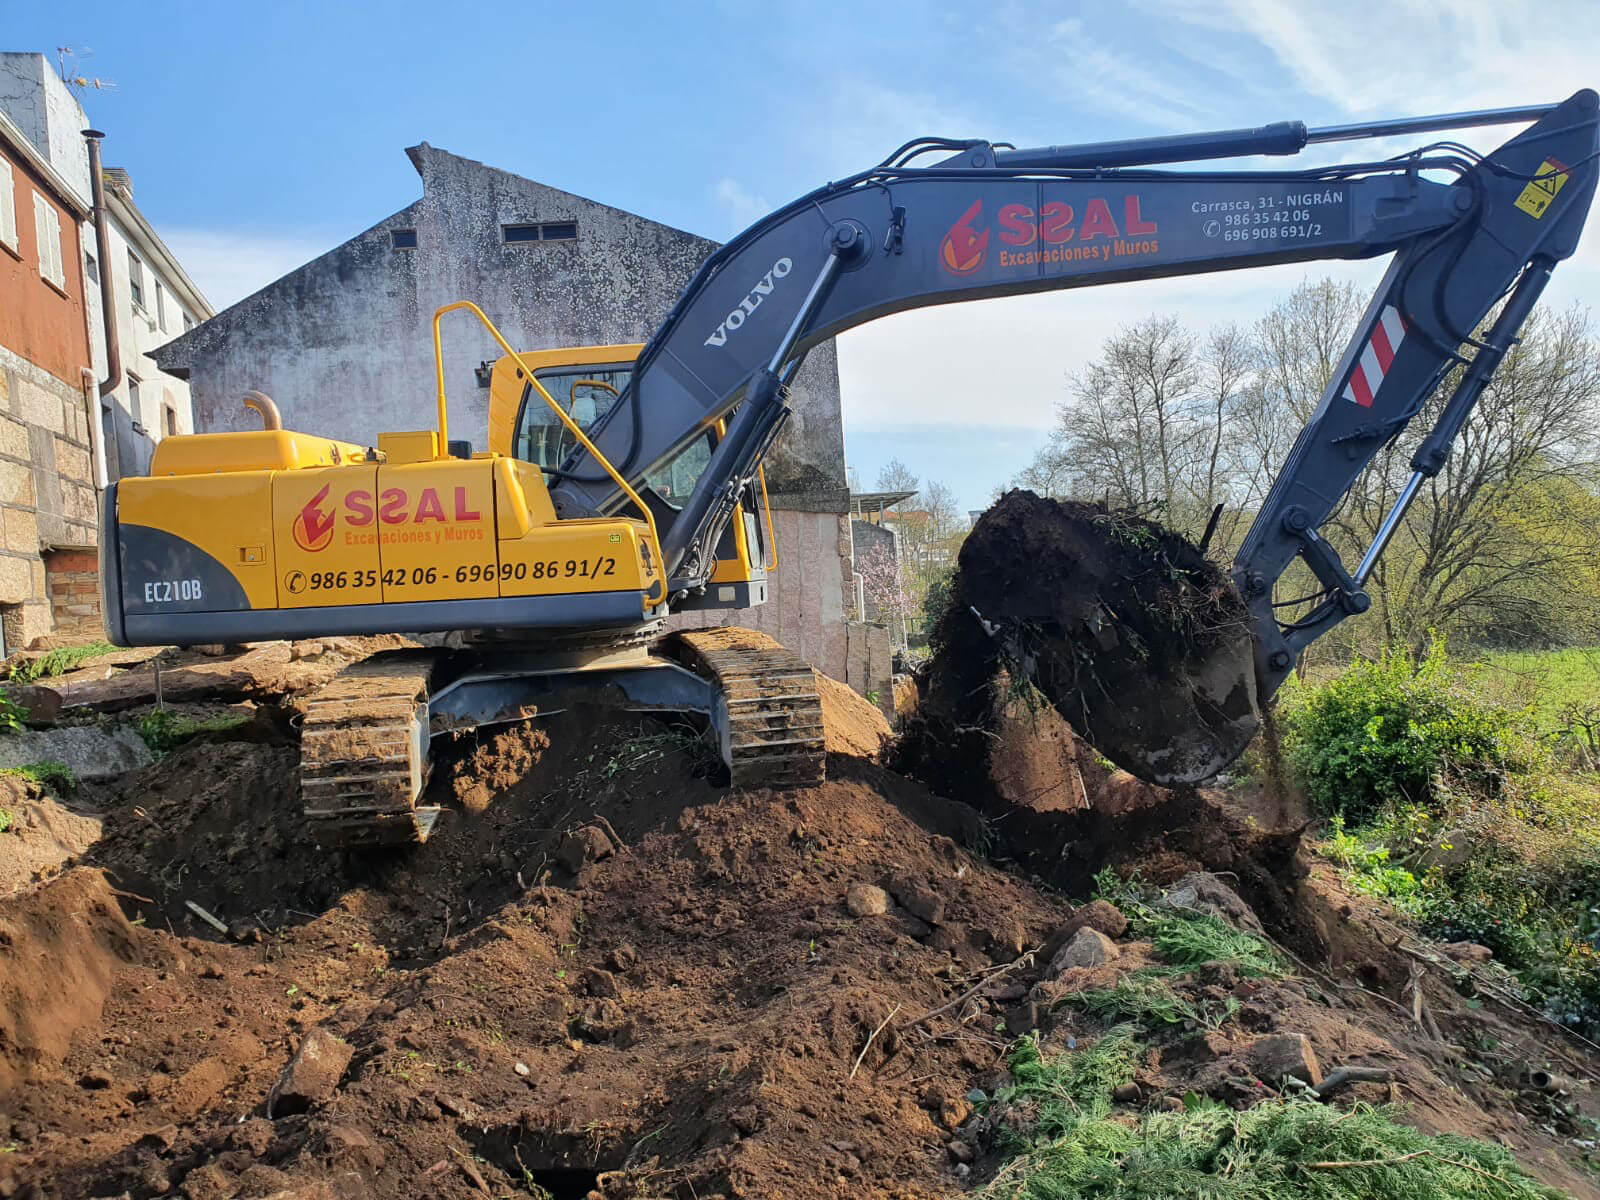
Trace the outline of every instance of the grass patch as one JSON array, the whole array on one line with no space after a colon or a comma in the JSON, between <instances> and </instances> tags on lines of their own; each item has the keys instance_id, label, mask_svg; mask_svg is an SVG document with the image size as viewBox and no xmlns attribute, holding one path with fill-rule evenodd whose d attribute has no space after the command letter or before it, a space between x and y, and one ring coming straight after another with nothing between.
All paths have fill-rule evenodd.
<instances>
[{"instance_id":1,"label":"grass patch","mask_svg":"<svg viewBox=\"0 0 1600 1200\"><path fill-rule=\"evenodd\" d=\"M42 762L11 767L0 768L0 775L23 778L52 788L61 792L70 792L77 787L78 781L74 772L64 763L57 761Z\"/></svg>"},{"instance_id":2,"label":"grass patch","mask_svg":"<svg viewBox=\"0 0 1600 1200\"><path fill-rule=\"evenodd\" d=\"M1180 993L1173 985L1174 971L1151 967L1124 975L1110 988L1078 991L1064 997L1062 1002L1107 1022L1131 1022L1152 1030L1168 1027L1189 1026L1216 1030L1239 1010L1238 1001L1230 997L1220 1003L1198 1002Z\"/></svg>"},{"instance_id":3,"label":"grass patch","mask_svg":"<svg viewBox=\"0 0 1600 1200\"><path fill-rule=\"evenodd\" d=\"M1452 1135L1427 1135L1397 1122L1398 1109L1357 1105L1345 1111L1312 1100L1267 1101L1241 1113L1191 1095L1183 1111L1111 1115L1111 1089L1129 1080L1141 1052L1126 1030L1114 1032L1087 1049L1046 1059L1032 1038L1019 1043L1010 1060L1013 1084L997 1093L988 1114L1005 1118L997 1122L1002 1151L1014 1156L978 1195L996 1200L1164 1200L1183 1196L1214 1200L1276 1200L1293 1196L1332 1200L1561 1200L1561 1194L1525 1175L1503 1148Z\"/></svg>"},{"instance_id":4,"label":"grass patch","mask_svg":"<svg viewBox=\"0 0 1600 1200\"><path fill-rule=\"evenodd\" d=\"M14 823L12 815L8 810L0 809L0 834L4 834L12 829Z\"/></svg>"},{"instance_id":5,"label":"grass patch","mask_svg":"<svg viewBox=\"0 0 1600 1200\"><path fill-rule=\"evenodd\" d=\"M16 664L10 669L9 678L17 683L31 683L40 678L59 676L77 668L89 660L114 652L117 648L103 640L77 646L57 648L46 653L37 658Z\"/></svg>"},{"instance_id":6,"label":"grass patch","mask_svg":"<svg viewBox=\"0 0 1600 1200\"><path fill-rule=\"evenodd\" d=\"M153 709L136 720L135 729L157 759L164 757L183 743L200 734L229 731L245 724L251 719L247 714L227 713L208 718L196 719L178 715L167 709Z\"/></svg>"}]
</instances>

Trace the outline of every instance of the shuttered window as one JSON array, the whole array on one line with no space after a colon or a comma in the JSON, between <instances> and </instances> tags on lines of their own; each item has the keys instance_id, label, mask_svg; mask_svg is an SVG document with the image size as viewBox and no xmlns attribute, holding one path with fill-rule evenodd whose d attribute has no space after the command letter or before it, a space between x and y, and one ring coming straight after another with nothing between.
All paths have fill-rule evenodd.
<instances>
[{"instance_id":1,"label":"shuttered window","mask_svg":"<svg viewBox=\"0 0 1600 1200\"><path fill-rule=\"evenodd\" d=\"M15 202L14 173L10 162L0 157L0 240L14 252L19 252Z\"/></svg>"},{"instance_id":2,"label":"shuttered window","mask_svg":"<svg viewBox=\"0 0 1600 1200\"><path fill-rule=\"evenodd\" d=\"M59 216L53 205L43 195L34 192L35 225L40 275L58 288L65 290L65 274L63 265Z\"/></svg>"}]
</instances>

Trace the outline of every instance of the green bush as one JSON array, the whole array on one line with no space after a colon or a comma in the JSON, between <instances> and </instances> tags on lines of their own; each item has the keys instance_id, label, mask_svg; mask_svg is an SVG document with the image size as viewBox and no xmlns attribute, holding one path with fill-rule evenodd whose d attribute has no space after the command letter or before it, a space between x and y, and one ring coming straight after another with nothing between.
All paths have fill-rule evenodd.
<instances>
[{"instance_id":1,"label":"green bush","mask_svg":"<svg viewBox=\"0 0 1600 1200\"><path fill-rule=\"evenodd\" d=\"M27 779L47 786L61 792L69 792L75 789L78 783L76 775L65 763L51 760L20 766L0 768L0 776L13 776Z\"/></svg>"},{"instance_id":2,"label":"green bush","mask_svg":"<svg viewBox=\"0 0 1600 1200\"><path fill-rule=\"evenodd\" d=\"M1340 812L1354 825L1365 825L1392 806L1419 805L1431 811L1440 806L1439 781L1447 774L1460 785L1494 791L1505 774L1531 769L1540 755L1523 728L1519 714L1472 695L1462 671L1448 660L1443 643L1436 641L1420 663L1405 653L1388 654L1375 661L1357 661L1331 682L1299 691L1288 706L1285 722L1285 753L1310 801L1324 816Z\"/></svg>"}]
</instances>

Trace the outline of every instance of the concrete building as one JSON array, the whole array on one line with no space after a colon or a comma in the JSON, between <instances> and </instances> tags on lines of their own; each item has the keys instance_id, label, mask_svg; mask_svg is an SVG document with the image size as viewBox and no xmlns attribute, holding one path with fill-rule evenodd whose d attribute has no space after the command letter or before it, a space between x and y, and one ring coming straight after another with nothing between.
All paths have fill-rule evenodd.
<instances>
[{"instance_id":1,"label":"concrete building","mask_svg":"<svg viewBox=\"0 0 1600 1200\"><path fill-rule=\"evenodd\" d=\"M248 388L264 391L278 403L286 425L370 445L379 432L434 426L432 316L444 304L471 298L522 350L645 341L716 243L609 206L422 144L406 151L422 180L421 198L156 351L157 364L190 383L199 431L255 428L239 399ZM889 695L885 632L850 623L854 591L837 362L831 342L812 351L791 397L796 412L767 465L781 565L767 605L739 615L739 622L768 631L820 668L865 690ZM451 433L484 446L488 398L474 369L500 355L490 336L465 314L448 317L443 340ZM686 624L724 623L728 614L708 613L678 617Z\"/></svg>"},{"instance_id":2,"label":"concrete building","mask_svg":"<svg viewBox=\"0 0 1600 1200\"><path fill-rule=\"evenodd\" d=\"M108 167L104 172L112 291L124 378L103 408L107 468L110 479L146 473L154 445L169 434L195 432L189 384L159 368L153 354L157 348L214 315L214 310L133 201L133 184L127 170ZM96 370L105 373L102 306L95 302L90 309L91 343L97 350ZM107 268L91 255L86 260L86 272L98 288L99 271Z\"/></svg>"},{"instance_id":3,"label":"concrete building","mask_svg":"<svg viewBox=\"0 0 1600 1200\"><path fill-rule=\"evenodd\" d=\"M152 443L169 432L192 430L187 384L158 370L148 351L213 311L135 205L126 171L108 170L107 205L118 334L126 369L115 392L95 402L106 359L98 254L90 218L93 191L84 132L89 122L76 97L40 53L0 52L0 205L0 244L10 257L0 253L0 414L0 505L3 509L4 541L0 564L0 610L7 647L15 649L43 635L89 636L101 629L95 555L97 506L89 421L98 409L110 477L146 469ZM30 480L25 487L17 474L25 465Z\"/></svg>"}]
</instances>

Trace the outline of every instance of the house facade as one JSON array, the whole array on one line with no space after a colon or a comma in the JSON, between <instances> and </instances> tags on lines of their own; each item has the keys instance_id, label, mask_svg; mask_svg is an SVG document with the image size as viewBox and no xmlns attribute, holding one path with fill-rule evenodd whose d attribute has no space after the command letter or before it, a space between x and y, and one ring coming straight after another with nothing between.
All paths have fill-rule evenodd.
<instances>
[{"instance_id":1,"label":"house facade","mask_svg":"<svg viewBox=\"0 0 1600 1200\"><path fill-rule=\"evenodd\" d=\"M47 636L90 637L100 630L96 554L98 504L94 444L100 434L109 478L146 469L153 443L166 433L192 430L187 384L160 371L148 351L213 311L136 206L125 171L105 171L111 263L100 263L92 221L93 190L84 132L89 122L79 102L42 54L0 52L0 422L0 627L8 650ZM112 394L98 395L107 370L100 278L107 268L112 273L115 325L125 367Z\"/></svg>"},{"instance_id":2,"label":"house facade","mask_svg":"<svg viewBox=\"0 0 1600 1200\"><path fill-rule=\"evenodd\" d=\"M89 210L86 198L38 152L29 138L0 110L0 629L6 650L22 648L36 638L76 626L78 618L99 612L93 594L67 589L53 606L48 567L72 574L82 552L95 547L97 506L91 466L89 427L96 392L80 231Z\"/></svg>"},{"instance_id":3,"label":"house facade","mask_svg":"<svg viewBox=\"0 0 1600 1200\"><path fill-rule=\"evenodd\" d=\"M421 179L422 197L156 351L157 364L189 382L200 432L254 428L257 419L239 403L245 390L261 390L277 401L286 425L370 446L381 431L431 428L435 423L433 313L462 298L475 301L519 349L644 342L717 243L422 143L406 151ZM888 695L886 635L853 621L855 598L837 359L831 342L812 351L791 394L794 415L766 464L781 563L766 605L750 611L680 614L684 626L737 622L766 630L831 676ZM491 337L466 314L454 314L444 326L444 364L451 434L485 448L488 392L477 368L501 355Z\"/></svg>"}]
</instances>

